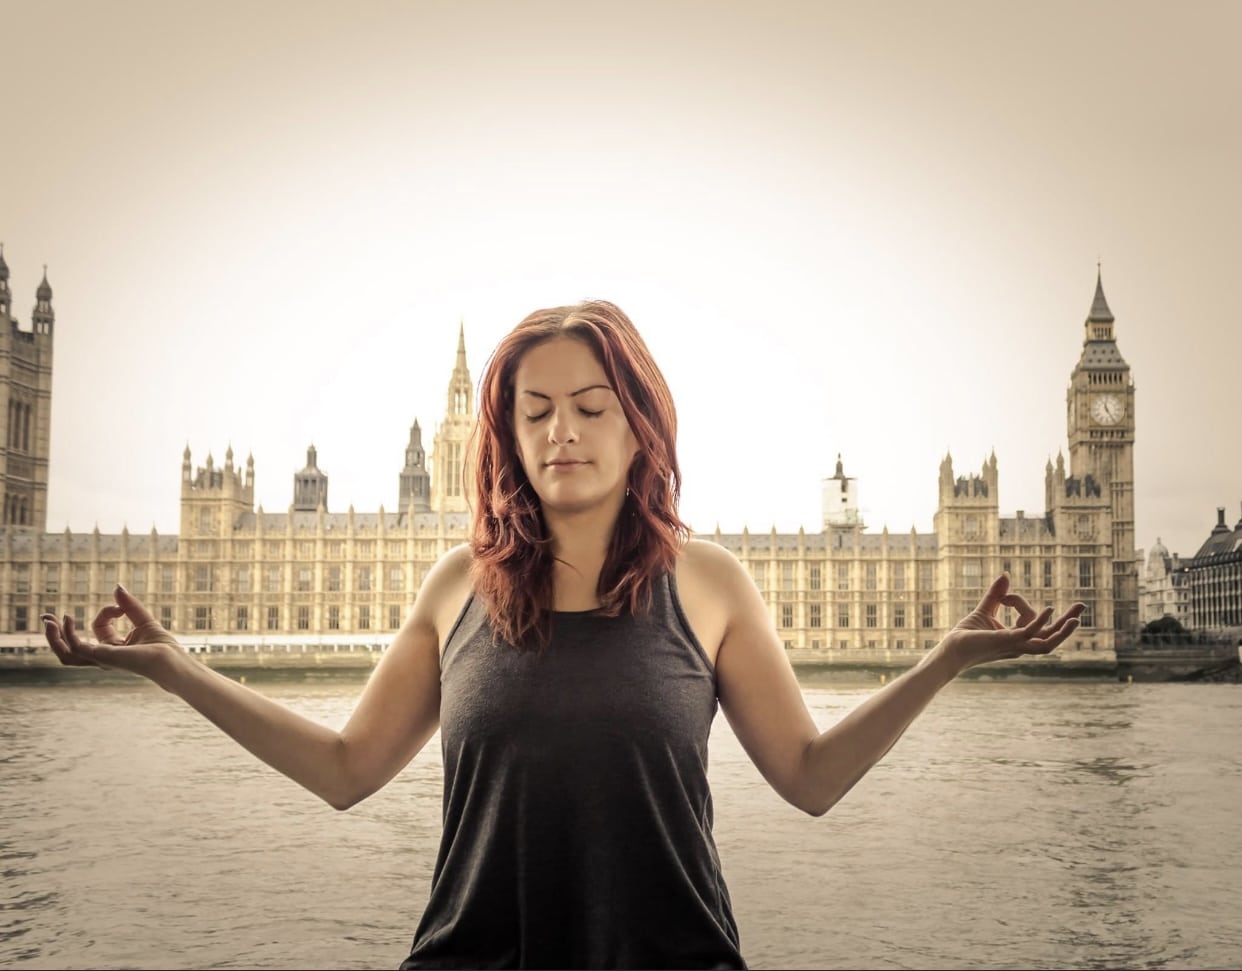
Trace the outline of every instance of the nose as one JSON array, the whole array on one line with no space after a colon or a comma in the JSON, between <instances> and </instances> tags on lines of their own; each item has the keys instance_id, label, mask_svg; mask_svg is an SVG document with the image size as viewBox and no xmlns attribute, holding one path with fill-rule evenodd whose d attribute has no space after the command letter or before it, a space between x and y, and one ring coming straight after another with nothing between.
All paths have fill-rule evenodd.
<instances>
[{"instance_id":1,"label":"nose","mask_svg":"<svg viewBox=\"0 0 1242 971\"><path fill-rule=\"evenodd\" d=\"M557 408L551 417L548 428L548 439L550 444L558 446L564 446L578 441L578 431L572 417L572 409L566 408Z\"/></svg>"}]
</instances>

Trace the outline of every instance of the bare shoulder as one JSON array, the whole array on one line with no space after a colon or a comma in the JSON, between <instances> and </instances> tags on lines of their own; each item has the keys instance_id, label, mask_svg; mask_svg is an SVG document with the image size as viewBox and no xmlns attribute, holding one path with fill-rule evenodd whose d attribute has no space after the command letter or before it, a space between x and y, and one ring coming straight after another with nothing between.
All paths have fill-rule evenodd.
<instances>
[{"instance_id":1,"label":"bare shoulder","mask_svg":"<svg viewBox=\"0 0 1242 971\"><path fill-rule=\"evenodd\" d=\"M462 543L446 551L429 570L417 593L410 622L435 632L437 642L442 650L444 640L468 599L472 588L470 573L472 558L470 544Z\"/></svg>"},{"instance_id":2,"label":"bare shoulder","mask_svg":"<svg viewBox=\"0 0 1242 971\"><path fill-rule=\"evenodd\" d=\"M677 576L679 589L687 584L707 587L726 597L730 588L740 582L748 580L749 575L734 553L717 543L708 540L690 539L684 546L678 561Z\"/></svg>"},{"instance_id":3,"label":"bare shoulder","mask_svg":"<svg viewBox=\"0 0 1242 971\"><path fill-rule=\"evenodd\" d=\"M732 611L749 581L749 575L735 555L727 549L711 541L692 539L685 544L677 561L676 576L679 598L688 623L713 664L732 620Z\"/></svg>"}]
</instances>

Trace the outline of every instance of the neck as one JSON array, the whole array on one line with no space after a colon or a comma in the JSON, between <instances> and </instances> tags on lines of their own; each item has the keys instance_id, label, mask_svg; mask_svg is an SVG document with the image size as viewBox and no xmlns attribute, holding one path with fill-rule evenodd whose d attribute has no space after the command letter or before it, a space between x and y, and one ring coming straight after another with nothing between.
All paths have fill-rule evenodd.
<instances>
[{"instance_id":1,"label":"neck","mask_svg":"<svg viewBox=\"0 0 1242 971\"><path fill-rule=\"evenodd\" d=\"M552 542L553 553L556 558L553 569L554 595L558 609L591 609L598 606L597 597L598 584L620 510L611 508L569 512L544 508L544 517Z\"/></svg>"}]
</instances>

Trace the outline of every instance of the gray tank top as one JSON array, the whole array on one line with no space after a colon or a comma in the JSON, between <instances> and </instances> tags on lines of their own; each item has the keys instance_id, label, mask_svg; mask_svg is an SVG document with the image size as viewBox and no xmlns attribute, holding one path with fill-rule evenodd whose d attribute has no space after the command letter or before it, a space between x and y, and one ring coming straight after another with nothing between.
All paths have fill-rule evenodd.
<instances>
[{"instance_id":1,"label":"gray tank top","mask_svg":"<svg viewBox=\"0 0 1242 971\"><path fill-rule=\"evenodd\" d=\"M471 596L450 633L441 660L441 738L444 766L443 833L426 908L403 968L746 968L712 833L713 809L707 780L709 731L717 709L715 672L685 620L672 575L655 581L650 612L642 616L604 617L595 612L553 614L550 643L541 655L495 644L483 604Z\"/></svg>"}]
</instances>

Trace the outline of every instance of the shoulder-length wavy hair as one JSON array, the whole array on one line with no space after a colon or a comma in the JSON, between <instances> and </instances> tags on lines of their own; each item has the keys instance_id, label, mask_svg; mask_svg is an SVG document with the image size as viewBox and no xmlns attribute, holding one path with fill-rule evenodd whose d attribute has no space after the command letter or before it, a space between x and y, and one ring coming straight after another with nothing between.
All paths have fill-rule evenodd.
<instances>
[{"instance_id":1,"label":"shoulder-length wavy hair","mask_svg":"<svg viewBox=\"0 0 1242 971\"><path fill-rule=\"evenodd\" d=\"M674 404L664 377L631 321L616 305L603 301L589 301L574 305L539 310L526 317L498 345L487 364L480 384L478 418L474 433L471 492L475 500L471 544L473 556L471 571L475 594L482 598L495 632L504 641L521 649L546 646L550 635L554 555L539 499L519 462L514 427L515 373L522 356L535 346L560 336L582 341L596 356L617 396L639 448L627 472L628 494L614 530L597 587L601 615L639 614L650 607L652 584L661 572L671 572L690 531L678 516L681 476L675 450L677 424Z\"/></svg>"}]
</instances>

